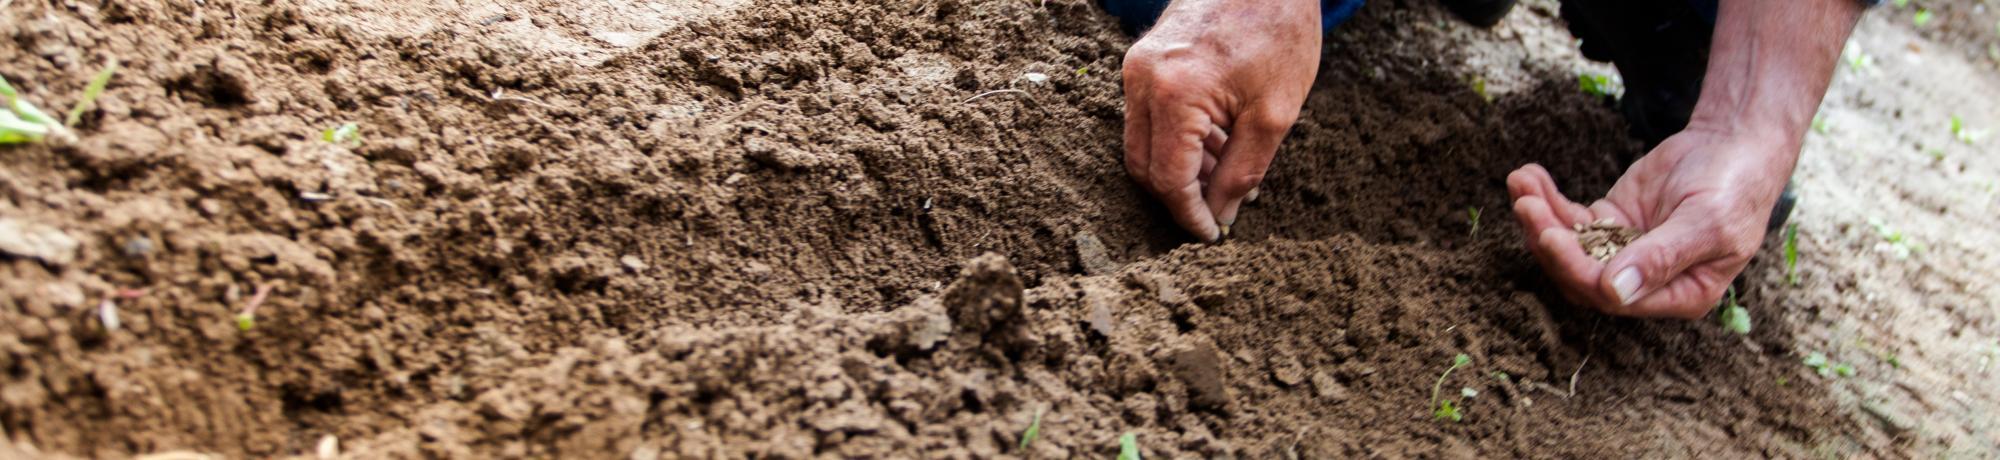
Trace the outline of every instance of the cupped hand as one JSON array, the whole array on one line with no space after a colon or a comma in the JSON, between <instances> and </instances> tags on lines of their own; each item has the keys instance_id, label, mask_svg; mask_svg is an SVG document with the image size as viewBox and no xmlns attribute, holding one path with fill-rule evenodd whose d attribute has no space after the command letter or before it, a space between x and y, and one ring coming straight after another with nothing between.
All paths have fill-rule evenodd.
<instances>
[{"instance_id":1,"label":"cupped hand","mask_svg":"<svg viewBox=\"0 0 2000 460\"><path fill-rule=\"evenodd\" d=\"M1130 176L1164 203L1178 224L1204 241L1213 241L1234 221L1243 199L1260 183L1280 143L1296 119L1317 70L1321 36L1318 1L1179 0L1167 7L1156 27L1135 43L1126 54L1123 71L1126 106L1125 165Z\"/></svg>"},{"instance_id":2,"label":"cupped hand","mask_svg":"<svg viewBox=\"0 0 2000 460\"><path fill-rule=\"evenodd\" d=\"M1795 141L1730 134L1730 130L1692 126L1669 138L1629 168L1604 198L1587 206L1565 199L1546 170L1532 163L1513 172L1506 180L1528 248L1571 301L1622 316L1699 318L1713 308L1733 279L1741 273L1764 239L1768 217L1791 172L1798 146ZM1581 246L1573 226L1605 219L1646 232L1604 263L1588 255Z\"/></svg>"}]
</instances>

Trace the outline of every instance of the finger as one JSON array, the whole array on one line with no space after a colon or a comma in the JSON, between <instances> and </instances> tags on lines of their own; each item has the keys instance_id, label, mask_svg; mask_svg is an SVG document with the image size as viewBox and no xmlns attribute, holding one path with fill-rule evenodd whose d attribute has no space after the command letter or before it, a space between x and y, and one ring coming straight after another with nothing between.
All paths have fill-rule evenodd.
<instances>
[{"instance_id":1,"label":"finger","mask_svg":"<svg viewBox=\"0 0 2000 460\"><path fill-rule=\"evenodd\" d=\"M1599 294L1620 307L1627 307L1676 281L1689 267L1721 258L1724 254L1722 232L1716 226L1691 218L1668 220L1632 242L1607 261L1607 268L1597 282ZM1697 306L1686 303L1696 301L1707 289L1681 287L1668 298L1653 303L1653 309L1691 308Z\"/></svg>"},{"instance_id":2,"label":"finger","mask_svg":"<svg viewBox=\"0 0 2000 460\"><path fill-rule=\"evenodd\" d=\"M1569 227L1579 223L1587 223L1594 220L1591 210L1566 198L1560 191L1549 172L1540 165L1530 163L1509 174L1507 179L1510 195L1517 199L1526 196L1536 197L1546 202L1551 214L1562 226Z\"/></svg>"},{"instance_id":3,"label":"finger","mask_svg":"<svg viewBox=\"0 0 2000 460\"><path fill-rule=\"evenodd\" d=\"M1205 189L1211 180L1213 170L1219 161L1218 157L1223 151L1229 136L1219 127L1211 124L1208 133L1203 139L1203 145L1202 168L1197 179L1202 183Z\"/></svg>"},{"instance_id":4,"label":"finger","mask_svg":"<svg viewBox=\"0 0 2000 460\"><path fill-rule=\"evenodd\" d=\"M1128 83L1127 92L1123 140L1125 153L1124 164L1130 177L1142 184L1148 183L1147 176L1150 166L1149 161L1150 119L1144 91Z\"/></svg>"},{"instance_id":5,"label":"finger","mask_svg":"<svg viewBox=\"0 0 2000 460\"><path fill-rule=\"evenodd\" d=\"M1216 221L1222 225L1233 225L1243 199L1261 183L1279 145L1297 118L1297 108L1265 105L1239 116L1232 128L1235 134L1228 139L1206 194L1207 203L1216 213Z\"/></svg>"},{"instance_id":6,"label":"finger","mask_svg":"<svg viewBox=\"0 0 2000 460\"><path fill-rule=\"evenodd\" d=\"M1540 232L1532 252L1544 270L1564 293L1573 301L1592 306L1604 306L1604 300L1594 288L1603 270L1602 264L1584 252L1574 231L1567 228L1553 227Z\"/></svg>"},{"instance_id":7,"label":"finger","mask_svg":"<svg viewBox=\"0 0 2000 460\"><path fill-rule=\"evenodd\" d=\"M1730 272L1721 272L1724 261L1718 260L1691 268L1661 287L1647 294L1623 308L1618 314L1639 317L1697 319L1709 313L1723 295L1729 283L1741 270L1741 266Z\"/></svg>"},{"instance_id":8,"label":"finger","mask_svg":"<svg viewBox=\"0 0 2000 460\"><path fill-rule=\"evenodd\" d=\"M1166 206L1178 224L1202 241L1215 241L1220 234L1213 216L1201 195L1202 185L1198 180L1203 154L1203 140L1207 135L1212 124L1208 116L1192 105L1164 98L1154 98L1148 114L1152 117L1151 131L1148 142L1150 153L1147 175L1150 189Z\"/></svg>"}]
</instances>

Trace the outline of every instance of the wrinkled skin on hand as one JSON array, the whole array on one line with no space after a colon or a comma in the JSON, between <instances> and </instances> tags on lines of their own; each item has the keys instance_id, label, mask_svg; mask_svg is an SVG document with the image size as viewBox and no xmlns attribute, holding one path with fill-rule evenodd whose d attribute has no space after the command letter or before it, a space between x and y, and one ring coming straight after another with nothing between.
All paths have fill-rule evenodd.
<instances>
[{"instance_id":1,"label":"wrinkled skin on hand","mask_svg":"<svg viewBox=\"0 0 2000 460\"><path fill-rule=\"evenodd\" d=\"M1762 164L1769 150L1797 149L1797 145L1748 139L1694 126L1668 139L1628 169L1605 198L1587 206L1567 200L1544 168L1531 164L1512 173L1506 182L1528 247L1570 301L1617 315L1649 317L1698 318L1705 315L1755 254L1765 235L1767 218L1791 171ZM1603 263L1589 256L1579 242L1574 226L1604 219L1647 232Z\"/></svg>"},{"instance_id":2,"label":"wrinkled skin on hand","mask_svg":"<svg viewBox=\"0 0 2000 460\"><path fill-rule=\"evenodd\" d=\"M1296 119L1316 74L1321 42L1320 10L1318 1L1181 0L1168 7L1153 30L1134 43L1125 56L1123 72L1126 106L1125 165L1132 178L1164 203L1178 224L1203 241L1215 241L1236 218L1241 204L1262 179L1280 143Z\"/></svg>"}]
</instances>

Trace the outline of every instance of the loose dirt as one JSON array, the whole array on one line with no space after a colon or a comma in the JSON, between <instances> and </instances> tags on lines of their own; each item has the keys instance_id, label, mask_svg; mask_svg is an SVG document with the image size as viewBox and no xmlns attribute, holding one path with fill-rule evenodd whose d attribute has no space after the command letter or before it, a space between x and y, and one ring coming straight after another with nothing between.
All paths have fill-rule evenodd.
<instances>
[{"instance_id":1,"label":"loose dirt","mask_svg":"<svg viewBox=\"0 0 2000 460\"><path fill-rule=\"evenodd\" d=\"M1893 399L1887 411L1920 415L1931 434L1891 434L1842 398L1860 392L1799 365L1801 342L1823 344L1821 308L1766 302L1747 338L1701 323L1609 318L1565 304L1543 277L1502 212L1473 234L1465 209L1506 210L1505 173L1529 161L1545 164L1573 197L1600 196L1638 147L1605 102L1576 91L1575 63L1550 52L1554 6L1532 1L1495 31L1469 31L1429 2L1374 2L1328 40L1315 89L1261 191L1223 245L1191 245L1120 167L1120 58L1130 42L1096 6L1080 1L877 1L445 2L18 1L0 7L0 73L41 106L64 106L111 56L125 65L72 144L0 149L0 213L14 226L74 240L73 248L0 257L0 453L114 458L176 449L238 457L313 455L327 434L351 457L1099 457L1116 455L1118 435L1135 432L1146 457L1545 457L1907 455L1933 448L2000 449L1992 423L1965 419L1995 406L1990 393L1925 406ZM1780 294L1769 253L1751 268L1766 278L1745 298L1855 308L1854 261L1882 262L1848 218L1821 217L1805 238L1829 260L1809 262L1805 295ZM1970 345L1910 359L1927 373L1918 390L1959 389L1981 374L1939 366ZM1429 387L1460 352L1474 359L1443 383L1466 416L1459 424L1431 419ZM1967 305L1994 299L1988 274L1925 283ZM1965 305L1953 337L1994 337L1994 314ZM318 133L350 121L362 127L360 144L330 145ZM262 286L273 286L246 332L233 319ZM1017 436L1043 410L1040 438L1022 452ZM1466 82L1496 65L1491 100ZM109 299L122 327L107 328L96 306ZM1810 194L1798 222L1815 222ZM1923 306L1906 292L1889 303Z\"/></svg>"}]
</instances>

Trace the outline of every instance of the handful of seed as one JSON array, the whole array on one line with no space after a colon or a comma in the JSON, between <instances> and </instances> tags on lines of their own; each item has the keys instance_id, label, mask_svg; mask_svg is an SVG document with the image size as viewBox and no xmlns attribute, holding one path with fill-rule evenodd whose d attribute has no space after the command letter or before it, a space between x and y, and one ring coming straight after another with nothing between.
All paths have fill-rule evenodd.
<instances>
[{"instance_id":1,"label":"handful of seed","mask_svg":"<svg viewBox=\"0 0 2000 460\"><path fill-rule=\"evenodd\" d=\"M1632 242L1641 236L1641 232L1631 228L1616 225L1613 220L1607 218L1588 224L1578 223L1573 227L1578 233L1579 242L1588 254L1601 262L1606 261Z\"/></svg>"}]
</instances>

